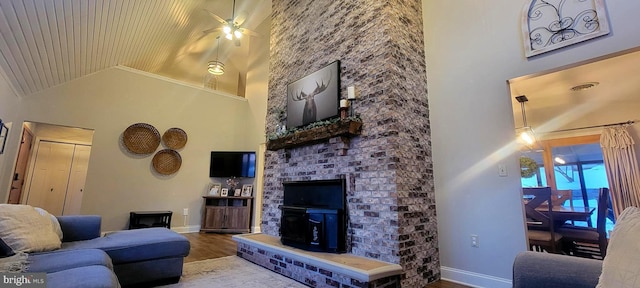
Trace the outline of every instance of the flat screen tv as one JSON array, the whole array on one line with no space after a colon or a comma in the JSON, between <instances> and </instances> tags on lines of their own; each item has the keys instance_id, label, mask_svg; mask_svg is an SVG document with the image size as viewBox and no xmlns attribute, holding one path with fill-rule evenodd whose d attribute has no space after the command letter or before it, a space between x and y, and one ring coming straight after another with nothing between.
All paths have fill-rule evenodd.
<instances>
[{"instance_id":1,"label":"flat screen tv","mask_svg":"<svg viewBox=\"0 0 640 288\"><path fill-rule=\"evenodd\" d=\"M211 153L210 170L209 177L246 177L251 178L255 177L256 157L255 152L250 152L212 151Z\"/></svg>"}]
</instances>

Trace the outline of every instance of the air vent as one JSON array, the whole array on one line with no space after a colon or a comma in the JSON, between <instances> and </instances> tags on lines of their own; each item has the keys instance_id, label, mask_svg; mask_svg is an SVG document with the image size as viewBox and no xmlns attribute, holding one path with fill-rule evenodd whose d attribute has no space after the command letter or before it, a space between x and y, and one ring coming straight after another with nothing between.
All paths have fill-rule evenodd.
<instances>
[{"instance_id":1,"label":"air vent","mask_svg":"<svg viewBox=\"0 0 640 288\"><path fill-rule=\"evenodd\" d=\"M574 86L575 87L570 88L570 90L575 91L582 91L590 89L595 87L600 84L598 83L600 82L589 82L578 85Z\"/></svg>"}]
</instances>

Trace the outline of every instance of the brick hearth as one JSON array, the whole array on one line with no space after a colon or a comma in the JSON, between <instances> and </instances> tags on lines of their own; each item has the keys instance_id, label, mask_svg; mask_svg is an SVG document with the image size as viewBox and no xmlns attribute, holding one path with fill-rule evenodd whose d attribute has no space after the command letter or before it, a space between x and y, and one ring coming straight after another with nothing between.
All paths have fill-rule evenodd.
<instances>
[{"instance_id":1,"label":"brick hearth","mask_svg":"<svg viewBox=\"0 0 640 288\"><path fill-rule=\"evenodd\" d=\"M368 288L399 287L402 269L400 265L374 260L349 254L338 254L311 252L282 245L278 237L259 233L255 234L234 235L232 239L237 242L238 256L278 273L313 287L355 287Z\"/></svg>"}]
</instances>

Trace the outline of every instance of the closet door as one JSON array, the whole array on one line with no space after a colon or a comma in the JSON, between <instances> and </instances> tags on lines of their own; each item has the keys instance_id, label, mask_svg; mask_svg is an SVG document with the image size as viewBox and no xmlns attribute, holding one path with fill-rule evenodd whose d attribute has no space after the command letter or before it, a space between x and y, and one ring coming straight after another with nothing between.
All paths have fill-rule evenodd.
<instances>
[{"instance_id":1,"label":"closet door","mask_svg":"<svg viewBox=\"0 0 640 288\"><path fill-rule=\"evenodd\" d=\"M63 215L75 215L80 214L80 210L81 206L87 170L91 148L90 146L80 145L76 145L75 147L69 180L64 206Z\"/></svg>"},{"instance_id":2,"label":"closet door","mask_svg":"<svg viewBox=\"0 0 640 288\"><path fill-rule=\"evenodd\" d=\"M45 209L50 213L57 216L62 214L67 189L67 185L74 151L74 145L70 144L40 141L35 161L34 169L31 175L31 182L27 204Z\"/></svg>"}]
</instances>

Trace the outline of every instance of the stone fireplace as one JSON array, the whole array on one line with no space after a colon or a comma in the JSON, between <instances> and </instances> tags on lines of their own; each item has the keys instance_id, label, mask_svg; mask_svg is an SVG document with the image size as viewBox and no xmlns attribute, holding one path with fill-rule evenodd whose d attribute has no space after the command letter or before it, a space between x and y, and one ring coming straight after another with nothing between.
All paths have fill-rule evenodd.
<instances>
[{"instance_id":1,"label":"stone fireplace","mask_svg":"<svg viewBox=\"0 0 640 288\"><path fill-rule=\"evenodd\" d=\"M358 1L294 1L272 0L272 8L267 134L276 130L278 111L286 109L286 85L336 60L340 60L341 95L346 98L347 86L355 86L359 95L353 103L353 110L363 121L361 134L346 141L339 136L321 142L290 148L281 148L267 151L265 160L263 209L261 229L265 235L280 237L280 229L285 203L283 182L344 179L346 188L346 222L345 249L347 254L397 264L402 266L401 287L421 287L440 278L429 120L426 85L427 81L422 26L422 9L420 0ZM286 272L293 267L276 259L271 264ZM246 252L254 251L243 246Z\"/></svg>"}]
</instances>

